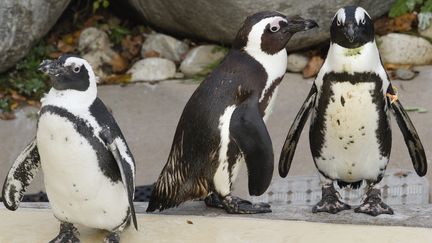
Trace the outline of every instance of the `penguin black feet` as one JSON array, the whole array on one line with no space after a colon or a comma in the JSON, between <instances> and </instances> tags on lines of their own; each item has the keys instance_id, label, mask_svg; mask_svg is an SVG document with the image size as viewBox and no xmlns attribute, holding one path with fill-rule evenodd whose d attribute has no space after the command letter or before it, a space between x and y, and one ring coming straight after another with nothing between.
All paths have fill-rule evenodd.
<instances>
[{"instance_id":1,"label":"penguin black feet","mask_svg":"<svg viewBox=\"0 0 432 243\"><path fill-rule=\"evenodd\" d=\"M272 212L269 204L265 203L261 203L253 204L252 202L242 199L241 198L228 195L224 198L222 202L225 209L227 213L234 214L253 214L264 213L268 213Z\"/></svg>"},{"instance_id":2,"label":"penguin black feet","mask_svg":"<svg viewBox=\"0 0 432 243\"><path fill-rule=\"evenodd\" d=\"M367 192L367 196L362 205L354 209L354 212L359 213L363 213L368 214L372 216L377 216L381 214L388 214L393 215L394 213L392 209L386 204L382 201L381 197L381 193L379 189L373 188Z\"/></svg>"},{"instance_id":3,"label":"penguin black feet","mask_svg":"<svg viewBox=\"0 0 432 243\"><path fill-rule=\"evenodd\" d=\"M61 222L59 234L52 240L48 243L79 243L80 241L78 237L79 235L79 233L76 227L73 226L73 224L65 222Z\"/></svg>"},{"instance_id":4,"label":"penguin black feet","mask_svg":"<svg viewBox=\"0 0 432 243\"><path fill-rule=\"evenodd\" d=\"M210 207L225 209L227 213L234 214L251 214L264 213L268 213L272 212L269 204L265 203L261 203L253 204L252 202L233 196L229 195L222 199L216 193L212 193L206 197L204 201L207 206Z\"/></svg>"},{"instance_id":5,"label":"penguin black feet","mask_svg":"<svg viewBox=\"0 0 432 243\"><path fill-rule=\"evenodd\" d=\"M331 185L327 185L322 187L322 198L312 209L312 213L325 212L335 214L341 211L351 209L350 205L347 204L339 200L338 192L336 190L333 185L332 183Z\"/></svg>"},{"instance_id":6,"label":"penguin black feet","mask_svg":"<svg viewBox=\"0 0 432 243\"><path fill-rule=\"evenodd\" d=\"M206 197L204 201L206 205L206 206L211 207L224 209L225 208L223 203L222 202L222 201L217 194L213 193L212 193Z\"/></svg>"},{"instance_id":7,"label":"penguin black feet","mask_svg":"<svg viewBox=\"0 0 432 243\"><path fill-rule=\"evenodd\" d=\"M105 237L104 242L105 243L119 243L120 241L120 236L118 232L111 232Z\"/></svg>"}]
</instances>

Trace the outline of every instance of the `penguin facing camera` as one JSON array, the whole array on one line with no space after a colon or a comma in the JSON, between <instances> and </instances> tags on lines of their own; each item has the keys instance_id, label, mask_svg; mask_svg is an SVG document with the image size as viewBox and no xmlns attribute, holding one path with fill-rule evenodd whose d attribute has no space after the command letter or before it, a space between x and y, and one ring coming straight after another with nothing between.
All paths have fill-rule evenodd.
<instances>
[{"instance_id":1,"label":"penguin facing camera","mask_svg":"<svg viewBox=\"0 0 432 243\"><path fill-rule=\"evenodd\" d=\"M380 190L376 187L383 177L389 161L392 140L390 122L390 111L392 112L404 137L415 171L420 176L424 176L427 171L427 161L421 141L411 121L397 97L394 89L383 66L375 40L373 20L362 7L350 6L339 9L334 17L330 30L331 36L330 47L325 61L318 74L306 99L296 117L289 131L281 153L279 164L279 174L285 178L289 171L296 147L307 118L311 114L309 137L311 151L315 165L319 172L322 183L322 200L313 207L312 211L334 213L352 208L341 201L334 186L334 181L341 187L359 188L366 181L366 197L361 205L353 210L357 213L364 213L375 216L382 214L393 214L393 210L382 201Z\"/></svg>"},{"instance_id":2,"label":"penguin facing camera","mask_svg":"<svg viewBox=\"0 0 432 243\"><path fill-rule=\"evenodd\" d=\"M180 118L167 162L155 185L147 211L162 210L177 206L186 201L204 197L207 206L225 209L229 213L249 214L271 212L269 204L255 204L231 195L232 186L242 163L246 163L248 174L248 186L250 195L261 195L268 187L272 177L274 160L271 140L266 127L265 122L270 114L276 95L278 86L286 72L287 56L285 48L291 37L297 32L307 30L317 26L316 22L298 17L289 18L278 12L259 12L248 17L238 32L231 49L221 63L197 88L187 103Z\"/></svg>"},{"instance_id":3,"label":"penguin facing camera","mask_svg":"<svg viewBox=\"0 0 432 243\"><path fill-rule=\"evenodd\" d=\"M13 210L17 209L25 191L40 168L43 170L45 187L54 216L60 221L60 233L50 242L79 242L79 233L74 224L79 224L92 228L107 230L109 234L105 237L105 242L120 242L120 232L128 227L132 218L136 230L137 224L133 202L135 183L135 162L121 131L114 118L97 95L96 77L90 65L86 60L70 55L64 55L56 60L46 60L41 63L40 70L49 75L53 86L41 101L42 106L39 113L36 136L17 158L9 171L3 187L2 195L4 204L8 209Z\"/></svg>"}]
</instances>

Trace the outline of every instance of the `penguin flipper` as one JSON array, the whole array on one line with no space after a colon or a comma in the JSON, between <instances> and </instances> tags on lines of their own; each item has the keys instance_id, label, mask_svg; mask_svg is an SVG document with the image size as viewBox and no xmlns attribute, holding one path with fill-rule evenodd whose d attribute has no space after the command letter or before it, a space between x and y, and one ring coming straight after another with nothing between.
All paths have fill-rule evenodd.
<instances>
[{"instance_id":1,"label":"penguin flipper","mask_svg":"<svg viewBox=\"0 0 432 243\"><path fill-rule=\"evenodd\" d=\"M37 173L41 165L40 158L37 147L36 139L33 139L20 154L13 164L8 173L3 186L2 193L3 202L6 208L13 211L17 209L24 195L25 191L30 184L34 177Z\"/></svg>"},{"instance_id":2,"label":"penguin flipper","mask_svg":"<svg viewBox=\"0 0 432 243\"><path fill-rule=\"evenodd\" d=\"M413 124L405 110L399 100L395 100L391 105L393 113L396 119L398 125L402 133L410 155L414 168L417 174L422 177L426 174L427 170L427 161L424 149L420 139L416 130Z\"/></svg>"},{"instance_id":3,"label":"penguin flipper","mask_svg":"<svg viewBox=\"0 0 432 243\"><path fill-rule=\"evenodd\" d=\"M296 147L301 134L307 119L313 106L314 102L317 92L315 85L313 85L308 95L299 111L294 120L288 133L281 152L279 163L279 173L281 177L285 178L289 171L293 157L294 157Z\"/></svg>"},{"instance_id":4,"label":"penguin flipper","mask_svg":"<svg viewBox=\"0 0 432 243\"><path fill-rule=\"evenodd\" d=\"M236 108L232 114L229 129L231 137L244 155L248 171L248 178L249 194L258 196L265 192L271 181L273 173L274 162L274 158L271 139L268 132L259 110L258 103L258 98L249 98Z\"/></svg>"},{"instance_id":5,"label":"penguin flipper","mask_svg":"<svg viewBox=\"0 0 432 243\"><path fill-rule=\"evenodd\" d=\"M108 128L106 128L101 132L101 136L106 143L114 158L117 163L121 175L122 181L126 190L128 194L129 208L130 206L131 214L135 229L138 230L136 216L133 201L134 197L135 185L135 165L134 160L123 138L119 136L114 137Z\"/></svg>"}]
</instances>

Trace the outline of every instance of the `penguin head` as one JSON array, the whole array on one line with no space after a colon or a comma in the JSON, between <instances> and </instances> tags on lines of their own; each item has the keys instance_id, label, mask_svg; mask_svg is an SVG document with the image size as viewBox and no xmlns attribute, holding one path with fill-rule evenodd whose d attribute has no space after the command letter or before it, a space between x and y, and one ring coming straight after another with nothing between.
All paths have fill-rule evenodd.
<instances>
[{"instance_id":1,"label":"penguin head","mask_svg":"<svg viewBox=\"0 0 432 243\"><path fill-rule=\"evenodd\" d=\"M53 88L59 91L66 90L87 91L91 87L96 86L96 78L94 73L89 63L85 60L77 56L68 54L60 56L57 60L45 60L39 65L39 70L49 75L51 79Z\"/></svg>"},{"instance_id":2,"label":"penguin head","mask_svg":"<svg viewBox=\"0 0 432 243\"><path fill-rule=\"evenodd\" d=\"M357 48L369 42L374 41L374 27L373 22L371 18L367 12L362 7L354 6L350 6L339 9L334 17L330 28L331 42L339 45L345 48Z\"/></svg>"},{"instance_id":3,"label":"penguin head","mask_svg":"<svg viewBox=\"0 0 432 243\"><path fill-rule=\"evenodd\" d=\"M295 33L313 28L318 26L316 22L312 20L306 20L298 16L292 17L287 17L279 12L271 11L265 11L263 12L259 12L248 17L246 19L237 34L233 44L233 49L246 50L260 50L265 53L271 55L275 54L284 49L290 39Z\"/></svg>"}]
</instances>

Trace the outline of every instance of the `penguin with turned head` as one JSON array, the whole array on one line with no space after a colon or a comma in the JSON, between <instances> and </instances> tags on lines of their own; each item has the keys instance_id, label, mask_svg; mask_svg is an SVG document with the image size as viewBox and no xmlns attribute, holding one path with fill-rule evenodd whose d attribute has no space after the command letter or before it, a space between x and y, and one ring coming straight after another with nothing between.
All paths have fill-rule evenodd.
<instances>
[{"instance_id":1,"label":"penguin with turned head","mask_svg":"<svg viewBox=\"0 0 432 243\"><path fill-rule=\"evenodd\" d=\"M279 165L279 173L283 178L287 175L293 158L296 146L307 118L311 113L311 120L309 136L311 152L322 181L322 200L313 207L313 212L325 212L334 213L351 208L340 200L332 182L335 182L341 187L359 188L366 181L366 197L361 205L354 210L358 213L365 213L375 216L381 214L393 214L393 210L381 200L380 190L376 187L383 177L389 160L392 141L390 123L390 111L393 113L405 140L415 170L419 176L425 176L427 169L427 162L424 149L417 133L402 105L398 99L383 66L375 40L373 21L366 11L362 7L351 6L338 9L331 26L331 42L327 57L314 82L309 94L291 126L281 153Z\"/></svg>"},{"instance_id":2,"label":"penguin with turned head","mask_svg":"<svg viewBox=\"0 0 432 243\"><path fill-rule=\"evenodd\" d=\"M2 192L3 202L8 209L13 210L17 209L25 191L41 166L44 173L45 187L52 211L61 224L59 234L50 242L79 242L78 231L74 224L80 224L91 228L102 229L110 231L104 242L119 242L120 238L119 233L127 227L132 219L136 229L137 225L133 202L135 183L135 162L119 127L114 118L97 95L96 77L90 65L86 60L70 55L64 55L56 60L46 60L41 64L40 69L49 75L53 86L41 101L42 105L38 120L36 137L24 150L18 157L12 166L5 181Z\"/></svg>"},{"instance_id":3,"label":"penguin with turned head","mask_svg":"<svg viewBox=\"0 0 432 243\"><path fill-rule=\"evenodd\" d=\"M248 170L248 186L250 195L260 195L268 188L273 172L273 158L272 143L265 124L275 98L278 86L285 73L287 61L286 45L294 33L318 26L315 22L298 17L288 18L279 12L259 12L247 18L234 40L232 48L221 63L197 88L186 105L179 121L168 160L159 177L153 190L147 211L161 210L177 206L181 203L191 199L204 198L207 206L223 208L229 213L262 213L271 211L268 204L255 204L231 195L232 185L243 162L245 162Z\"/></svg>"}]
</instances>

